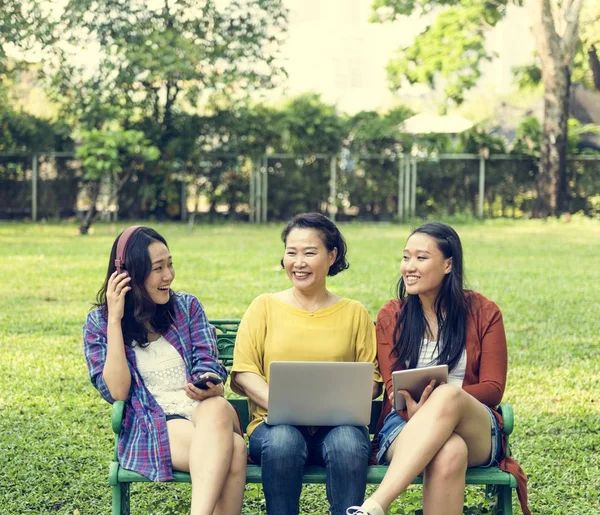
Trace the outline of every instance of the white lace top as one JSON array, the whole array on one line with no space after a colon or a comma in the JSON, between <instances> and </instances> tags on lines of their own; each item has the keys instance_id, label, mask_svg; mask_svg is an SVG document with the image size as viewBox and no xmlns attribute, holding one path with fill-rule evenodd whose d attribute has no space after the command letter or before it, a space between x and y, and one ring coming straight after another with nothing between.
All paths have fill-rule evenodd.
<instances>
[{"instance_id":1,"label":"white lace top","mask_svg":"<svg viewBox=\"0 0 600 515\"><path fill-rule=\"evenodd\" d=\"M416 368L420 368L433 365L437 363L438 354L436 347L437 342L426 339L422 340L419 358ZM466 355L466 348L462 354L455 368L449 372L447 383L462 387L463 382L466 371L466 364L467 360Z\"/></svg>"},{"instance_id":2,"label":"white lace top","mask_svg":"<svg viewBox=\"0 0 600 515\"><path fill-rule=\"evenodd\" d=\"M183 416L191 420L192 412L200 402L190 399L182 388L187 384L185 363L176 348L161 336L158 340L151 342L145 347L137 345L133 347L135 354L137 368L147 388L167 415L175 414Z\"/></svg>"}]
</instances>

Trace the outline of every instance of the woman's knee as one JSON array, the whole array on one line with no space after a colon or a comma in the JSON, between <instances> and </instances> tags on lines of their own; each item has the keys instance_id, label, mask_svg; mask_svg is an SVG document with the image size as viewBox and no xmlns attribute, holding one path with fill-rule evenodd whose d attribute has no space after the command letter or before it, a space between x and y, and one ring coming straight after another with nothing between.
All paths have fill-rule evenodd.
<instances>
[{"instance_id":1,"label":"woman's knee","mask_svg":"<svg viewBox=\"0 0 600 515\"><path fill-rule=\"evenodd\" d=\"M246 473L247 457L247 447L243 437L237 434L233 434L233 451L231 464L230 469L230 474L235 475L241 475Z\"/></svg>"},{"instance_id":2,"label":"woman's knee","mask_svg":"<svg viewBox=\"0 0 600 515\"><path fill-rule=\"evenodd\" d=\"M350 466L353 464L363 465L363 462L368 462L371 449L368 434L363 428L352 426L339 426L332 429L323 442L325 454L325 458L328 462L335 460Z\"/></svg>"},{"instance_id":3,"label":"woman's knee","mask_svg":"<svg viewBox=\"0 0 600 515\"><path fill-rule=\"evenodd\" d=\"M288 425L278 425L276 426L270 426L269 430L263 439L262 444L262 460L267 459L292 459L296 457L306 461L308 453L306 441L303 435L296 427Z\"/></svg>"},{"instance_id":4,"label":"woman's knee","mask_svg":"<svg viewBox=\"0 0 600 515\"><path fill-rule=\"evenodd\" d=\"M209 420L212 425L229 425L232 418L231 414L233 409L229 402L224 398L220 396L216 396L203 400L195 409L193 415L193 421L196 425L201 419Z\"/></svg>"},{"instance_id":5,"label":"woman's knee","mask_svg":"<svg viewBox=\"0 0 600 515\"><path fill-rule=\"evenodd\" d=\"M446 442L426 467L426 474L433 475L442 480L455 478L459 474L464 475L467 467L468 453L468 449L464 440L458 434L453 434Z\"/></svg>"},{"instance_id":6,"label":"woman's knee","mask_svg":"<svg viewBox=\"0 0 600 515\"><path fill-rule=\"evenodd\" d=\"M450 415L455 414L459 408L462 399L464 395L468 395L463 389L457 386L448 384L444 384L437 387L432 393L428 402L431 401L435 403L439 416Z\"/></svg>"}]
</instances>

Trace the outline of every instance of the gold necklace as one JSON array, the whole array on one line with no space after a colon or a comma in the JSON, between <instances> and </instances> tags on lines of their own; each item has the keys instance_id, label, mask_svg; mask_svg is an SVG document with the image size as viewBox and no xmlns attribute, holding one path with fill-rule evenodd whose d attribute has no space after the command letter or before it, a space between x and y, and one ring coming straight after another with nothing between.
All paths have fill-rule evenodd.
<instances>
[{"instance_id":1,"label":"gold necklace","mask_svg":"<svg viewBox=\"0 0 600 515\"><path fill-rule=\"evenodd\" d=\"M325 301L324 301L315 309L314 310L310 310L306 307L304 303L300 301L300 300L296 294L294 288L292 288L292 294L296 300L302 307L306 312L307 310L309 317L313 317L315 312L319 310L325 305L329 298L329 293L327 290Z\"/></svg>"}]
</instances>

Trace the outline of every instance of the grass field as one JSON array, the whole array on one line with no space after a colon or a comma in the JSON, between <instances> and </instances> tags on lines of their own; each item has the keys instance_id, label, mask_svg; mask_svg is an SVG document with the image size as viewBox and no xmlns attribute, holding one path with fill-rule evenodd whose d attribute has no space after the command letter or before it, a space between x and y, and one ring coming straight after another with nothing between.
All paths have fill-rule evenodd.
<instances>
[{"instance_id":1,"label":"grass field","mask_svg":"<svg viewBox=\"0 0 600 515\"><path fill-rule=\"evenodd\" d=\"M110 513L110 493L106 478L112 442L109 420L110 408L91 386L84 363L81 339L81 326L103 278L112 241L124 225L95 225L93 235L79 237L75 225L0 223L0 266L3 284L0 295L0 515L52 513L90 515ZM583 515L600 513L600 238L600 222L577 220L572 222L500 221L455 225L464 243L468 284L496 301L503 311L509 346L509 376L505 399L515 407L514 453L528 475L532 513L555 515ZM173 287L199 296L210 318L239 318L255 295L289 287L278 264L283 248L278 236L282 226L217 225L196 227L192 233L184 225L154 224L169 242L178 274ZM350 269L329 281L331 291L362 301L374 318L381 305L393 295L408 226L364 224L341 225L349 245ZM165 515L186 513L190 485L135 485L131 513ZM324 488L317 486L305 491L303 513L325 513ZM259 488L248 487L245 512L258 513L264 504ZM394 513L412 513L420 493L415 489L397 502ZM474 492L467 499L474 504L467 513L485 513L486 505Z\"/></svg>"}]
</instances>

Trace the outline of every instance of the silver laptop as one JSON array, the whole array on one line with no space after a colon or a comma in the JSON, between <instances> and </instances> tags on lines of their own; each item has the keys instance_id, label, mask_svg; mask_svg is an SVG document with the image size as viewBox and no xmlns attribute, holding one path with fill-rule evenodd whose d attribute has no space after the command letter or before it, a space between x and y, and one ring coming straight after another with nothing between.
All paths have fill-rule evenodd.
<instances>
[{"instance_id":1,"label":"silver laptop","mask_svg":"<svg viewBox=\"0 0 600 515\"><path fill-rule=\"evenodd\" d=\"M270 366L269 399L267 423L271 425L283 424L317 426L332 426L343 425L366 426L370 421L374 367L372 363L358 362L318 362L297 361L293 362L272 362Z\"/></svg>"}]
</instances>

